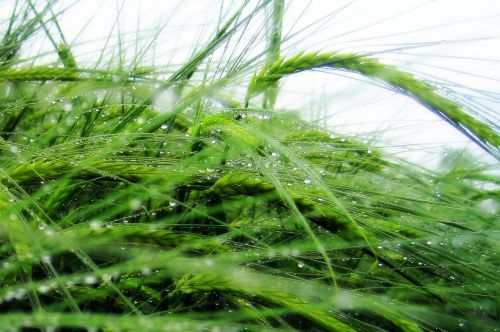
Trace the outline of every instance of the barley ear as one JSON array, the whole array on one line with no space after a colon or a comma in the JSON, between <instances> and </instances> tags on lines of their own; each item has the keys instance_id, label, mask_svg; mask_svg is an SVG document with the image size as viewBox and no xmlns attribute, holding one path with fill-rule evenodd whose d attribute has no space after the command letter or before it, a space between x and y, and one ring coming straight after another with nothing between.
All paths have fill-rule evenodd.
<instances>
[{"instance_id":1,"label":"barley ear","mask_svg":"<svg viewBox=\"0 0 500 332\"><path fill-rule=\"evenodd\" d=\"M358 73L368 77L382 81L404 94L413 98L437 115L452 125L489 153L498 158L499 157L500 137L496 131L485 123L478 120L465 112L458 103L436 92L430 84L416 78L411 74L400 70L393 66L382 64L378 60L355 53L319 52L299 53L287 59L280 59L271 64L266 65L251 79L247 93L247 102L254 96L266 91L273 86L283 77L291 74L323 67L348 71Z\"/></svg>"}]
</instances>

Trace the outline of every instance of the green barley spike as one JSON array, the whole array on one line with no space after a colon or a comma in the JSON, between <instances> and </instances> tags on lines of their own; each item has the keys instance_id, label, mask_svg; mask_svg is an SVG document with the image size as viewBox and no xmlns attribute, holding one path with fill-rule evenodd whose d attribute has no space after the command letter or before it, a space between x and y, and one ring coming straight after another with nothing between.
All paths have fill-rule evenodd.
<instances>
[{"instance_id":1,"label":"green barley spike","mask_svg":"<svg viewBox=\"0 0 500 332\"><path fill-rule=\"evenodd\" d=\"M322 67L352 71L362 74L368 77L381 80L411 96L477 142L483 148L493 154L497 154L500 144L500 136L491 127L467 114L457 103L439 94L428 84L417 79L412 75L389 65L385 65L372 58L353 53L321 52L316 51L305 54L299 53L285 60L281 59L264 67L250 83L247 93L247 100L256 95L265 91L283 77L295 73Z\"/></svg>"}]
</instances>

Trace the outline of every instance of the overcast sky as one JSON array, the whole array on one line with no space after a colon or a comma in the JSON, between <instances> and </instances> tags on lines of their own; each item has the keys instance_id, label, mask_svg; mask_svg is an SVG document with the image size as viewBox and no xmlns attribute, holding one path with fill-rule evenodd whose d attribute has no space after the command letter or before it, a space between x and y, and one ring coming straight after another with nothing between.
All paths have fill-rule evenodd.
<instances>
[{"instance_id":1,"label":"overcast sky","mask_svg":"<svg viewBox=\"0 0 500 332\"><path fill-rule=\"evenodd\" d=\"M413 0L409 1L391 0L328 1L324 0L286 0L283 53L290 54L300 50L332 50L368 52L388 63L395 64L426 79L438 82L444 87L443 93L457 99L493 119L499 119L500 93L500 0ZM384 141L378 144L387 148L391 145L404 147L388 150L430 165L444 146L464 147L468 146L475 150L466 138L411 99L394 93L360 77L331 72L313 72L286 78L277 106L301 110L305 116L315 119L339 132L363 135L376 133ZM146 45L161 28L161 34L154 46L154 51L145 60L156 64L181 63L203 41L209 40L220 17L220 12L232 13L240 1L188 0L181 1L151 0L102 0L68 1L60 1L60 8L74 4L60 18L60 24L70 44L78 45L77 54L80 60L89 59L103 49L110 31L121 32L121 38L130 54L139 45ZM7 8L15 2L3 0L3 7ZM107 45L115 43L112 38ZM248 38L254 35L249 30Z\"/></svg>"}]
</instances>

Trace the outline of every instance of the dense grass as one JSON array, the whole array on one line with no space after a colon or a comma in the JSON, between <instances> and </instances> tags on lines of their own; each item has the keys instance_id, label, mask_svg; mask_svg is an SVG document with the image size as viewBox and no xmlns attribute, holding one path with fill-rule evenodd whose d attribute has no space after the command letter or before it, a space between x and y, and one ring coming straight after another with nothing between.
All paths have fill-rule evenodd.
<instances>
[{"instance_id":1,"label":"dense grass","mask_svg":"<svg viewBox=\"0 0 500 332\"><path fill-rule=\"evenodd\" d=\"M3 28L0 53L0 329L136 331L258 331L263 330L336 331L379 331L492 330L498 327L498 177L494 170L458 152L450 152L438 172L393 158L361 139L339 135L302 119L299 113L275 108L280 80L288 75L321 67L354 72L380 81L418 101L498 158L498 129L408 73L358 54L312 53L282 58L280 47L284 3L278 0L261 2L247 17L240 8L221 23L212 38L173 72L166 74L157 68L142 66L138 57L131 63L117 62L102 70L100 57L93 66L79 64L61 31L48 29L58 18L51 1L43 8L20 0ZM268 47L259 57L229 56L226 63L214 64L211 57L251 22L254 14L269 11ZM32 59L23 58L22 45L40 31L50 37L58 62L32 65ZM169 105L160 101L167 96L172 100Z\"/></svg>"}]
</instances>

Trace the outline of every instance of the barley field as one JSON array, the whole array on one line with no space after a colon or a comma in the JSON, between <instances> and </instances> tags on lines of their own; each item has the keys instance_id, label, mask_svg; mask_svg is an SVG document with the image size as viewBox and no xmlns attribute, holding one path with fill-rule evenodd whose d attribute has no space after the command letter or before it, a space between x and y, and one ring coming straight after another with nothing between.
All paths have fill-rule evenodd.
<instances>
[{"instance_id":1,"label":"barley field","mask_svg":"<svg viewBox=\"0 0 500 332\"><path fill-rule=\"evenodd\" d=\"M211 25L193 20L176 23L177 10L196 7L197 1L156 3L164 12L152 28L125 32L119 24L127 8L126 2L102 2L116 7L116 14L106 16L113 27L102 36L74 39L92 28L90 22L65 30L68 15L84 15L85 1L2 0L0 28L0 331L498 331L500 318L499 293L499 120L500 94L493 88L475 89L445 76L433 77L390 60L384 51L374 51L367 40L359 42L359 48L350 48L341 43L327 49L319 41L301 49L301 41L334 31L337 17L356 1L344 1L315 23L291 30L286 27L295 7L306 2L277 0L207 2L195 11L210 18ZM412 131L425 130L414 122L402 141L383 139L392 129L348 131L343 125L328 120L325 112L300 109L312 85L306 74L330 78L338 88L342 80L360 81L376 90L376 97L388 93L412 104L417 114L425 114L465 142L463 146L440 144L432 167L403 156L425 150L419 143L408 143ZM347 84L346 90L360 95L332 96L331 105L340 105L352 96L374 106L378 102ZM302 90L299 103L291 93L293 81ZM127 11L129 20L148 20L138 12ZM409 39L397 52L416 47ZM178 40L163 38L167 31L178 35ZM494 69L500 57L486 59ZM497 82L500 77L492 70L488 79ZM464 64L476 60L464 54ZM372 116L358 113L352 120ZM182 37L193 29L193 38ZM364 21L354 22L362 29Z\"/></svg>"}]
</instances>

